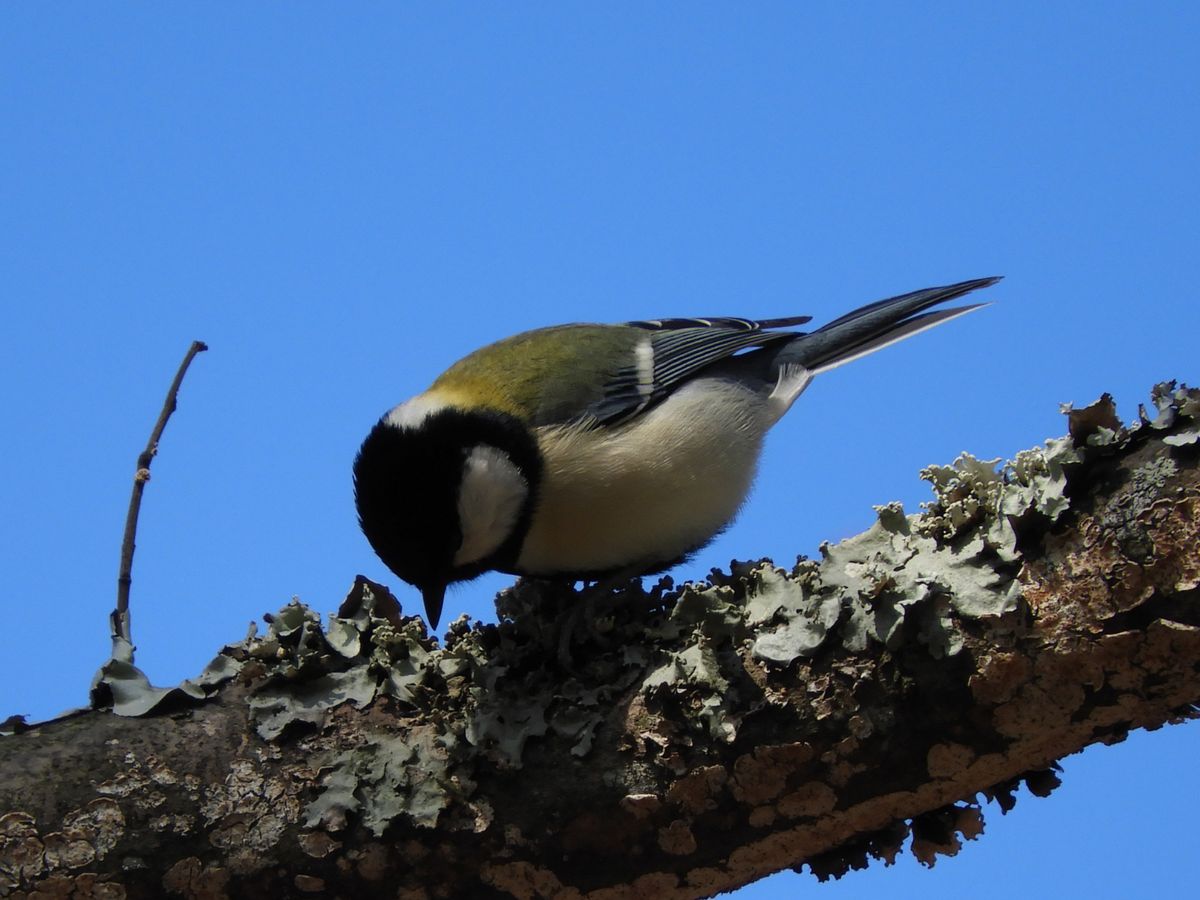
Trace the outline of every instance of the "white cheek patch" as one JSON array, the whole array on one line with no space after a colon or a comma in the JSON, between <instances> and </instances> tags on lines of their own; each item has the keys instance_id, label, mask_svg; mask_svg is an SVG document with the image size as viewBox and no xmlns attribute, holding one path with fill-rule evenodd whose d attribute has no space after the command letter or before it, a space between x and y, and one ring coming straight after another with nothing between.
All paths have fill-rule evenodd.
<instances>
[{"instance_id":1,"label":"white cheek patch","mask_svg":"<svg viewBox=\"0 0 1200 900\"><path fill-rule=\"evenodd\" d=\"M417 428L428 418L435 413L446 408L447 404L426 394L420 394L395 407L386 415L385 420L389 425L398 428Z\"/></svg>"},{"instance_id":2,"label":"white cheek patch","mask_svg":"<svg viewBox=\"0 0 1200 900\"><path fill-rule=\"evenodd\" d=\"M497 550L512 533L529 492L529 487L525 479L508 456L496 447L478 445L471 450L464 463L458 502L459 521L462 532L462 543L453 560L455 565L465 565L482 559Z\"/></svg>"}]
</instances>

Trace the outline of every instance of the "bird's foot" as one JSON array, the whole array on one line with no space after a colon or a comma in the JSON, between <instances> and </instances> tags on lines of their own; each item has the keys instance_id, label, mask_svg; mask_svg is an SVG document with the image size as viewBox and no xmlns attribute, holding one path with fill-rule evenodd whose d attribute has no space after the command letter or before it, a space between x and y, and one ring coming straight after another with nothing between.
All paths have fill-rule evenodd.
<instances>
[{"instance_id":1,"label":"bird's foot","mask_svg":"<svg viewBox=\"0 0 1200 900\"><path fill-rule=\"evenodd\" d=\"M560 665L571 674L577 674L578 661L572 651L573 647L582 647L590 642L599 645L601 652L610 649L606 635L613 630L615 615L622 605L642 594L642 584L636 573L628 572L587 583L574 595L574 603L555 621L558 630L557 657Z\"/></svg>"}]
</instances>

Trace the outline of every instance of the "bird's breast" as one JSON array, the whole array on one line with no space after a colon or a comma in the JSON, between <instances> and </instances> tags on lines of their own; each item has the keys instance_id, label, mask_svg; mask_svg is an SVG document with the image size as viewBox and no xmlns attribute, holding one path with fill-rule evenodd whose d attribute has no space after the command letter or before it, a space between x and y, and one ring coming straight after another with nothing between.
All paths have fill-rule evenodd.
<instances>
[{"instance_id":1,"label":"bird's breast","mask_svg":"<svg viewBox=\"0 0 1200 900\"><path fill-rule=\"evenodd\" d=\"M761 395L731 380L699 379L681 388L659 405L625 425L612 429L559 426L541 430L537 437L544 461L543 476L530 526L517 559L517 570L532 575L581 574L633 568L650 569L680 558L704 545L731 521L746 498L752 484L764 434L770 422Z\"/></svg>"}]
</instances>

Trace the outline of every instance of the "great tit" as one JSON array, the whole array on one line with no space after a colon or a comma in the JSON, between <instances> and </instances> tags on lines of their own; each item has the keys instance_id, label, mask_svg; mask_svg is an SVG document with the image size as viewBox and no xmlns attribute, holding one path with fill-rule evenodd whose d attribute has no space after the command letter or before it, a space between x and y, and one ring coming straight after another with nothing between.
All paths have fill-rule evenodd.
<instances>
[{"instance_id":1,"label":"great tit","mask_svg":"<svg viewBox=\"0 0 1200 900\"><path fill-rule=\"evenodd\" d=\"M985 278L913 292L863 306L811 332L784 330L810 321L809 315L758 321L734 318L658 319L614 325L572 324L527 331L479 349L452 365L424 392L389 410L370 431L353 463L355 498L361 528L379 558L398 576L421 590L430 625L437 628L447 585L492 570L542 578L584 579L663 572L710 542L736 515L750 491L765 433L789 408L816 375L976 309L983 303L927 312L933 306L995 283L999 278Z\"/></svg>"}]
</instances>

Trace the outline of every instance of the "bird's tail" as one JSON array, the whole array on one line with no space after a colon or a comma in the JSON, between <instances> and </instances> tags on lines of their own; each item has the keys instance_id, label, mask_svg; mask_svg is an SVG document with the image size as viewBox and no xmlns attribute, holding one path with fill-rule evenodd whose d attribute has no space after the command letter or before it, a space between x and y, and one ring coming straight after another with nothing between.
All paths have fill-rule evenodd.
<instances>
[{"instance_id":1,"label":"bird's tail","mask_svg":"<svg viewBox=\"0 0 1200 900\"><path fill-rule=\"evenodd\" d=\"M1001 277L988 277L918 291L875 302L855 310L789 343L775 359L776 365L800 365L814 375L855 360L918 333L987 305L980 303L929 312L923 312L935 305L997 283Z\"/></svg>"}]
</instances>

